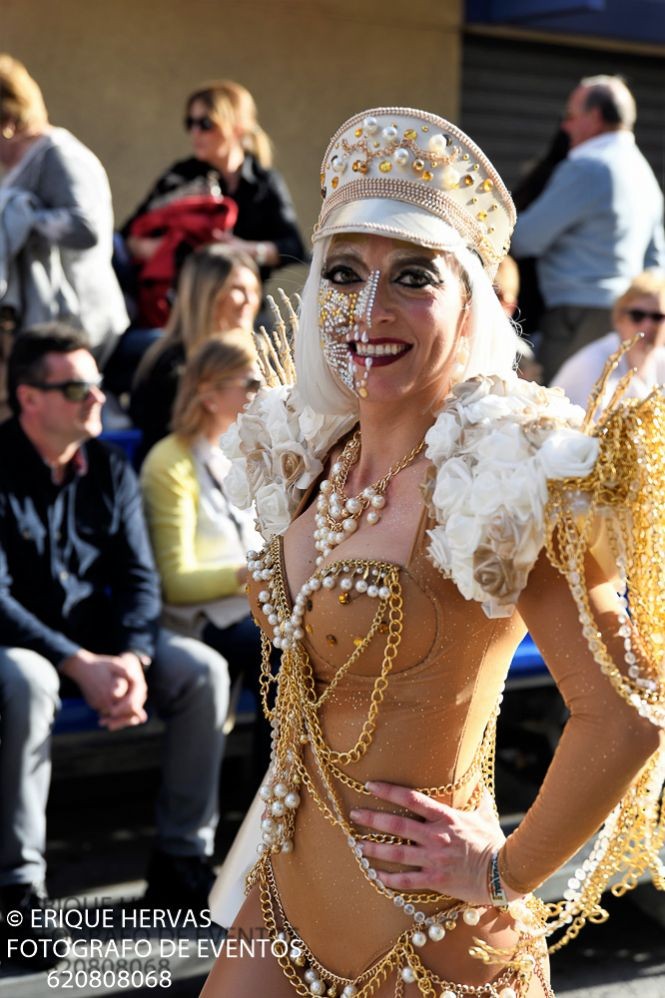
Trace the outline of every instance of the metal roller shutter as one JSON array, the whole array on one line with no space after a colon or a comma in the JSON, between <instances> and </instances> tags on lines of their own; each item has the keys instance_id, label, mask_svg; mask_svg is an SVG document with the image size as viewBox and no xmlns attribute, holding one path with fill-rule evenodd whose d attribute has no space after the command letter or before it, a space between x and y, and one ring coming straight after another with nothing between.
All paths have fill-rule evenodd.
<instances>
[{"instance_id":1,"label":"metal roller shutter","mask_svg":"<svg viewBox=\"0 0 665 998\"><path fill-rule=\"evenodd\" d=\"M665 188L665 59L646 55L491 37L468 34L465 38L463 48L461 124L492 160L509 187L513 187L529 166L545 152L554 133L568 94L581 77L603 73L622 74L635 96L638 109L636 135L639 146L649 161L661 185Z\"/></svg>"}]
</instances>

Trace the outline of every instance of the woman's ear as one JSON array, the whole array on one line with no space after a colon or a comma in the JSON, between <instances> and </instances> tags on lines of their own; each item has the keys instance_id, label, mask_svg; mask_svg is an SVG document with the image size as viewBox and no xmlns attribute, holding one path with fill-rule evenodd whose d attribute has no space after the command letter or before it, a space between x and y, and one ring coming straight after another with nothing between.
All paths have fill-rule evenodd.
<instances>
[{"instance_id":1,"label":"woman's ear","mask_svg":"<svg viewBox=\"0 0 665 998\"><path fill-rule=\"evenodd\" d=\"M209 382L204 382L199 386L198 393L198 397L203 410L207 413L215 413L218 409L218 404L213 392L212 391Z\"/></svg>"}]
</instances>

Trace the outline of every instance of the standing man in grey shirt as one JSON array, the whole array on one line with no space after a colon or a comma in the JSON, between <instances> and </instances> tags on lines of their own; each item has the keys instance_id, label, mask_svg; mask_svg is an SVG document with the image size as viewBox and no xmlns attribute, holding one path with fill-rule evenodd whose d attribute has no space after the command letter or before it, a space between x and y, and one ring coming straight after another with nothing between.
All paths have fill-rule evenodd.
<instances>
[{"instance_id":1,"label":"standing man in grey shirt","mask_svg":"<svg viewBox=\"0 0 665 998\"><path fill-rule=\"evenodd\" d=\"M665 237L663 229L663 195L648 163L636 145L633 131L636 115L635 99L620 76L598 76L583 79L570 95L562 125L570 139L570 153L555 170L544 192L519 216L510 251L517 257L536 256L539 281L546 308L541 322L542 344L539 355L546 384L566 359L582 347L611 330L611 306L637 273L651 267L665 267Z\"/></svg>"}]
</instances>

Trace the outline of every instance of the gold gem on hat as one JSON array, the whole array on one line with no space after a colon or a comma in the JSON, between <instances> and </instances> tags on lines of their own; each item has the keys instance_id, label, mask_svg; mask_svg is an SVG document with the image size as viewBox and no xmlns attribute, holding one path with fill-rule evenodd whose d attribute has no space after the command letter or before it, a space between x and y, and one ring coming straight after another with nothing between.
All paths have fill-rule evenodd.
<instances>
[{"instance_id":1,"label":"gold gem on hat","mask_svg":"<svg viewBox=\"0 0 665 998\"><path fill-rule=\"evenodd\" d=\"M323 204L314 235L315 240L343 231L367 231L407 239L437 248L436 225L428 226L427 216L442 220L457 230L482 259L485 268L492 276L507 251L516 216L510 195L493 165L470 138L455 125L433 114L408 108L376 108L357 114L342 125L329 144L322 165ZM388 203L380 223L362 204L369 199L380 206L381 201L400 202L420 209L426 223L410 231L409 222L414 216L403 212L398 221L391 222L391 209ZM358 202L357 221L350 206ZM491 227L486 224L489 212L493 213ZM430 240L425 233L429 229L433 233ZM396 205L394 215L400 215Z\"/></svg>"}]
</instances>

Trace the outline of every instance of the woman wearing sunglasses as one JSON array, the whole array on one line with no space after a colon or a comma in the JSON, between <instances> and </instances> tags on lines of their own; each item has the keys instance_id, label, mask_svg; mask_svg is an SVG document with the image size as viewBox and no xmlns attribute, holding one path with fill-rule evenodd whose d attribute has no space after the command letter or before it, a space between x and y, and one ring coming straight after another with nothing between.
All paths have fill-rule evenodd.
<instances>
[{"instance_id":1,"label":"woman wearing sunglasses","mask_svg":"<svg viewBox=\"0 0 665 998\"><path fill-rule=\"evenodd\" d=\"M216 338L203 344L186 366L177 395L173 420L174 432L153 447L142 466L141 479L149 528L164 597L163 623L177 633L198 638L219 651L227 659L232 683L241 672L257 694L261 655L259 632L251 618L244 586L247 578L246 552L256 541L253 512L239 510L228 500L223 483L230 464L219 449L218 440L261 385L252 340L240 330L222 340ZM269 744L265 742L257 776L264 771Z\"/></svg>"},{"instance_id":2,"label":"woman wearing sunglasses","mask_svg":"<svg viewBox=\"0 0 665 998\"><path fill-rule=\"evenodd\" d=\"M142 215L175 199L196 194L213 193L231 197L238 206L238 216L233 232L218 232L217 239L251 256L260 269L262 279L266 280L274 268L303 260L305 253L289 191L279 173L271 168L272 152L270 139L258 123L256 105L248 90L234 81L222 80L203 85L187 97L183 124L192 144L193 156L173 163L156 182L144 200L123 228L128 247L137 261L148 261L158 249L160 238L140 238L131 235L132 224Z\"/></svg>"},{"instance_id":3,"label":"woman wearing sunglasses","mask_svg":"<svg viewBox=\"0 0 665 998\"><path fill-rule=\"evenodd\" d=\"M562 387L573 402L586 407L591 389L601 374L608 359L623 342L631 340L639 332L643 336L624 355L609 380L600 404L607 404L619 380L633 368L636 372L626 388L626 396L645 398L656 385L665 384L665 272L658 270L648 270L635 277L629 287L616 301L613 308L614 331L581 349L564 363L552 381L552 385Z\"/></svg>"}]
</instances>

